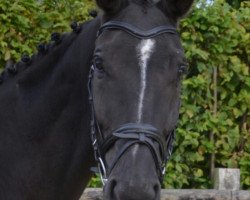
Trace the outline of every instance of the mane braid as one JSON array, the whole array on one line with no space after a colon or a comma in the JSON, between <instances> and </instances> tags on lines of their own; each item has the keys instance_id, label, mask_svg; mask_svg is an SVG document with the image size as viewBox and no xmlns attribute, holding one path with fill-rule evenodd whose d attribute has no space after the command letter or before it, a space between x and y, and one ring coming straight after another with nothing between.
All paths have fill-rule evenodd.
<instances>
[{"instance_id":1,"label":"mane braid","mask_svg":"<svg viewBox=\"0 0 250 200\"><path fill-rule=\"evenodd\" d=\"M70 38L76 36L81 31L82 27L85 23L84 23L80 25L79 26L77 22L72 22L71 25L70 25L73 31L70 33L65 33L62 35L56 32L51 34L51 40L48 44L44 43L40 43L37 47L37 52L35 53L30 57L26 54L22 56L21 60L15 63L11 60L7 61L7 62L4 69L0 75L0 86L4 82L10 78L14 77L14 76L23 72L37 64L43 61L58 50L58 49L63 47L63 45L66 41L67 40L71 40Z\"/></svg>"}]
</instances>

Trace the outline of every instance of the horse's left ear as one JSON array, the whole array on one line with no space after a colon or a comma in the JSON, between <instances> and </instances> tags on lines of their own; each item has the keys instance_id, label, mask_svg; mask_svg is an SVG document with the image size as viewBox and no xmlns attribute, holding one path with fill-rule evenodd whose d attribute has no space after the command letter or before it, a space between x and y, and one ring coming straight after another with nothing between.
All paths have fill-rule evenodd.
<instances>
[{"instance_id":1,"label":"horse's left ear","mask_svg":"<svg viewBox=\"0 0 250 200\"><path fill-rule=\"evenodd\" d=\"M165 0L166 2L166 6L165 10L166 9L168 14L170 14L173 18L178 19L182 17L186 14L187 14L187 13L191 7L194 1L195 0Z\"/></svg>"}]
</instances>

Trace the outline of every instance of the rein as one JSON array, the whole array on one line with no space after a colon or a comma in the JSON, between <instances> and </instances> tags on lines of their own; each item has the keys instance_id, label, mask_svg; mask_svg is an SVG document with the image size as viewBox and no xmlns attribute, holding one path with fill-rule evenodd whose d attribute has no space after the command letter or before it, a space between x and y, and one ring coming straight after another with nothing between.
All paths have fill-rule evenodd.
<instances>
[{"instance_id":1,"label":"rein","mask_svg":"<svg viewBox=\"0 0 250 200\"><path fill-rule=\"evenodd\" d=\"M107 182L109 176L119 160L122 156L132 145L137 144L141 144L146 145L149 149L153 157L156 167L160 183L163 183L163 178L165 174L165 167L167 162L172 154L174 137L175 137L175 130L171 131L166 138L162 136L158 130L150 124L132 123L123 124L115 130L109 136L105 138L101 131L97 119L96 121L95 110L93 101L92 82L93 78L95 69L95 63L90 67L88 85L89 100L91 108L91 133L92 147L93 145L95 159L98 163L98 170L100 173L101 179L104 186ZM121 30L137 38L142 39L146 39L158 36L158 35L166 33L178 35L175 27L165 25L159 26L149 30L142 30L135 26L124 22L118 21L110 21L103 24L98 31L97 36L98 38L105 30ZM105 156L106 153L113 144L119 140L125 140L125 144L121 146L120 151L116 154L110 167L107 167ZM155 144L156 142L159 146L159 149ZM93 171L98 171L94 169Z\"/></svg>"}]
</instances>

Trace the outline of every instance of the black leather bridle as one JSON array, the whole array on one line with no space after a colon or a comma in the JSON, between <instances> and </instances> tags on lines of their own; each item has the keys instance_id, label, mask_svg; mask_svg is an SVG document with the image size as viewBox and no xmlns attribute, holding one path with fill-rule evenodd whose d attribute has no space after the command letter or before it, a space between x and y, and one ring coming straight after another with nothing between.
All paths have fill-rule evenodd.
<instances>
[{"instance_id":1,"label":"black leather bridle","mask_svg":"<svg viewBox=\"0 0 250 200\"><path fill-rule=\"evenodd\" d=\"M132 123L124 124L119 127L115 130L110 135L105 138L103 134L100 129L98 122L95 116L95 110L93 100L94 96L92 90L92 81L95 69L95 64L93 64L90 69L89 75L88 88L89 96L89 100L91 108L91 138L94 151L95 159L99 163L98 168L99 172L100 172L103 185L108 181L108 178L111 172L121 157L132 145L137 144L142 144L147 146L150 150L154 159L159 179L161 183L162 183L165 172L165 166L171 155L173 147L173 142L175 134L174 130L170 132L165 139L156 128L149 124L144 124ZM148 30L142 30L135 26L124 22L118 21L110 21L103 24L98 31L97 36L98 38L105 30L121 30L137 38L142 39L146 39L158 36L158 35L166 33L178 35L175 27L166 25L158 26L152 29ZM119 151L115 156L112 163L108 169L105 157L106 153L114 143L119 140L125 140L125 143L121 147ZM155 144L156 142L158 146Z\"/></svg>"}]
</instances>

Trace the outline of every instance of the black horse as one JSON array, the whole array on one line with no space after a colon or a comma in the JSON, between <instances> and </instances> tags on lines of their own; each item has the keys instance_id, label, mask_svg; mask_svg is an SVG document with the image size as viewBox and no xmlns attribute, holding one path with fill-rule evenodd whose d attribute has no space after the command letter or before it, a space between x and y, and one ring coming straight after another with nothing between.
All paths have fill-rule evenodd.
<instances>
[{"instance_id":1,"label":"black horse","mask_svg":"<svg viewBox=\"0 0 250 200\"><path fill-rule=\"evenodd\" d=\"M77 200L93 174L90 169L98 160L104 184L104 198L108 200L158 200L160 196L160 185L164 172L164 165L170 155L174 129L178 118L180 87L180 78L185 69L186 63L184 55L176 29L178 21L189 9L194 0L97 0L97 4L104 11L98 17L80 26L72 23L73 33L61 36L57 34L52 35L53 42L48 45L39 45L38 53L31 58L24 56L21 62L8 66L0 78L0 199L5 200ZM92 149L94 145L94 154Z\"/></svg>"}]
</instances>

